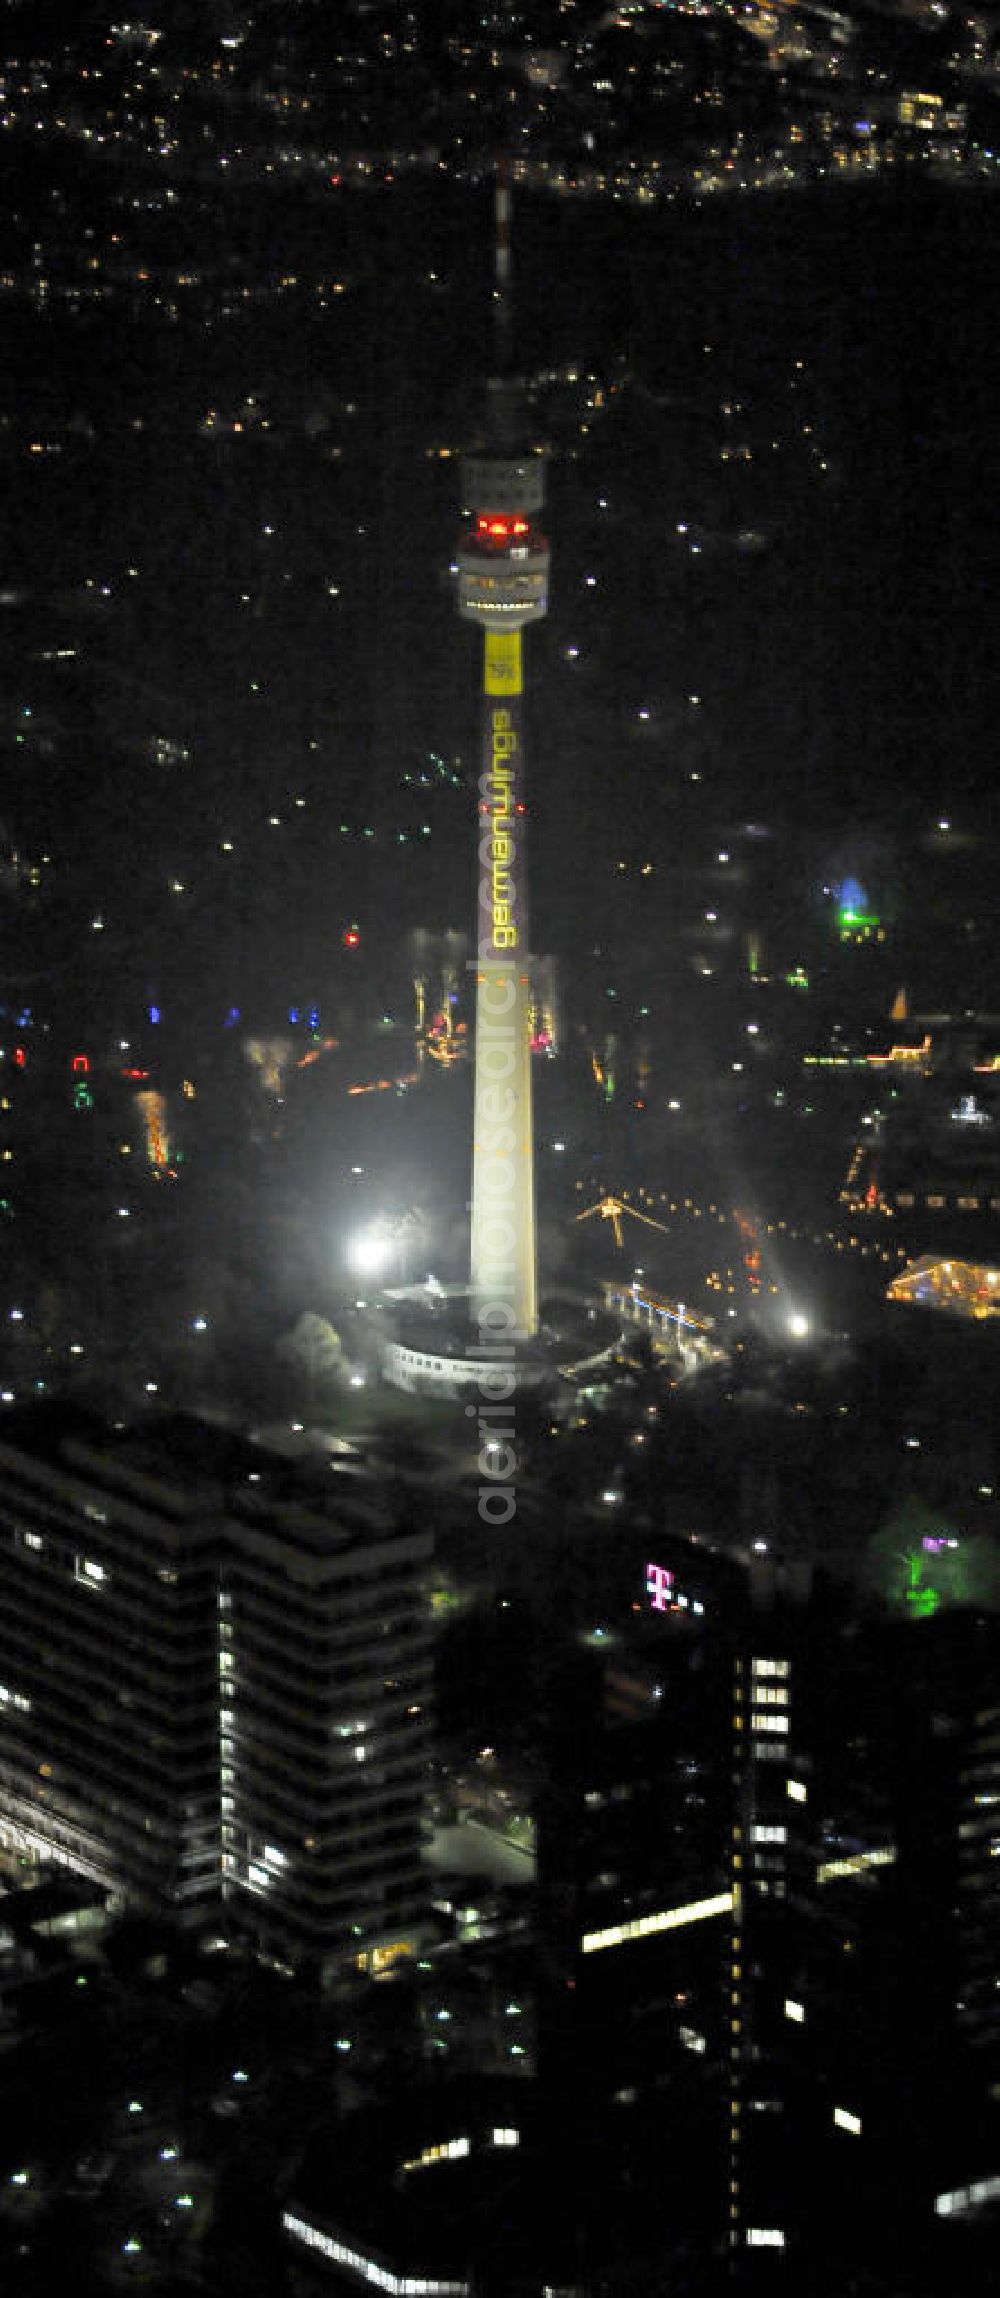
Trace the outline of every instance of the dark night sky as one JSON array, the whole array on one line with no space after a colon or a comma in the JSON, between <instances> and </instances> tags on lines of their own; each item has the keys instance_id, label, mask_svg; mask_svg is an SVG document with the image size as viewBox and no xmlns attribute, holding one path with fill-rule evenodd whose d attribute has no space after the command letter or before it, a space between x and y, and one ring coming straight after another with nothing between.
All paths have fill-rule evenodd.
<instances>
[{"instance_id":1,"label":"dark night sky","mask_svg":"<svg viewBox=\"0 0 1000 2298\"><path fill-rule=\"evenodd\" d=\"M519 351L528 374L570 362L627 386L584 441L558 391L539 396L538 419L551 433L552 615L534 645L535 861L548 941L571 957L592 930L628 934L607 882L608 841L629 827L661 864L697 880L713 841L740 819L761 818L782 842L778 909L796 886L805 913L824 871L875 862L884 895L905 869L900 847L940 812L990 828L997 673L990 605L996 484L992 304L997 205L988 195L909 182L640 212L582 201L519 203L516 250ZM59 730L51 758L12 759L6 826L55 841L72 919L102 891L124 937L115 962L219 978L322 976L331 919L466 924L465 794L436 792L429 844L394 844L397 822L420 818L399 778L430 747L470 765L475 737L474 664L443 579L457 528L457 465L427 461L428 444L469 436L486 356L487 194L417 183L375 198L211 200L148 228L150 240L251 277L310 261L348 274L352 292L320 318L268 307L214 329L117 304L83 321L12 314L4 404L17 431L84 411L97 435L53 466L11 462L8 565L35 586L27 619L8 618L3 688L14 710L38 639L75 620L81 662L48 689ZM44 224L54 251L102 201L86 176L73 181L62 222L52 222L46 169L20 184L15 239ZM245 390L262 392L276 419L272 443L208 448L195 429L207 405L233 406ZM683 519L724 531L760 524L770 546L759 557L708 546L696 562L676 542ZM720 490L721 402L742 407L756 467ZM169 780L149 774L141 743L173 728L191 745L196 770ZM65 594L93 566L114 576L113 607L85 622ZM828 469L790 436L789 382L801 357L800 399ZM295 788L308 796L308 815L275 841L267 822ZM166 866L196 886L182 926L161 891ZM217 842L238 829L241 872L219 871ZM341 817L376 827L370 845L341 841ZM567 818L573 819L579 867L565 872ZM268 563L260 531L273 519L279 535ZM688 692L704 698L697 730L685 712ZM652 724L639 738L636 705L649 702Z\"/></svg>"}]
</instances>

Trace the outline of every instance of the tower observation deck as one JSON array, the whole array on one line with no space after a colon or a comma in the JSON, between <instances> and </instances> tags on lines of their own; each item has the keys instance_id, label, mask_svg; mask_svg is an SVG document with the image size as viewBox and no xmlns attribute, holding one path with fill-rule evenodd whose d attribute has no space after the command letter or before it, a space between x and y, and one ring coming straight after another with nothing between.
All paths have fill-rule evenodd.
<instances>
[{"instance_id":1,"label":"tower observation deck","mask_svg":"<svg viewBox=\"0 0 1000 2298\"><path fill-rule=\"evenodd\" d=\"M457 552L459 615L482 628L481 765L477 835L478 893L471 1268L472 1318L484 1337L529 1337L538 1327L534 1193L526 846L523 630L547 612L549 547L536 522L544 499L544 463L519 440L519 393L508 377L510 322L510 188L500 167L495 180L494 303L498 371L491 380L484 443L462 461L463 507L467 521Z\"/></svg>"}]
</instances>

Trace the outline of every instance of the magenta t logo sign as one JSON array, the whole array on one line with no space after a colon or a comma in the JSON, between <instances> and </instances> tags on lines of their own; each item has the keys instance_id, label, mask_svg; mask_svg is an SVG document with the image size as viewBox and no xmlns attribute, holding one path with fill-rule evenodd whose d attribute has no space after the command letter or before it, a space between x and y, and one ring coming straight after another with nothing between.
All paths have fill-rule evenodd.
<instances>
[{"instance_id":1,"label":"magenta t logo sign","mask_svg":"<svg viewBox=\"0 0 1000 2298\"><path fill-rule=\"evenodd\" d=\"M651 1561L646 1568L646 1586L650 1601L650 1608L663 1612L673 1607L674 1576L671 1571Z\"/></svg>"}]
</instances>

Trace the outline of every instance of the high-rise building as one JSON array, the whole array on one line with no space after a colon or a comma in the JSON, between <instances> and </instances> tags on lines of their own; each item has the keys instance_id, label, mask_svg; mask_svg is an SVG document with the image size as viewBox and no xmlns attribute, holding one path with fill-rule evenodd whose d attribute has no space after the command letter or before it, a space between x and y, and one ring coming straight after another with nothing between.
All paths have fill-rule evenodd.
<instances>
[{"instance_id":1,"label":"high-rise building","mask_svg":"<svg viewBox=\"0 0 1000 2298\"><path fill-rule=\"evenodd\" d=\"M88 1876L134 1903L188 1912L225 1906L273 1953L308 1969L381 1968L414 1946L426 1900L419 1861L432 1664L421 1582L432 1552L432 1537L332 1488L326 1460L305 1476L274 1455L191 1420L128 1433L54 1405L25 1414L0 1448L0 1837Z\"/></svg>"},{"instance_id":2,"label":"high-rise building","mask_svg":"<svg viewBox=\"0 0 1000 2298\"><path fill-rule=\"evenodd\" d=\"M757 1581L734 1662L734 1768L729 1975L729 2241L734 2258L779 2251L800 2264L835 2253L883 2268L952 2241L948 2222L971 2223L998 2196L995 1936L998 1748L996 1619L969 1607L897 1621L847 1610L827 1584L809 1590Z\"/></svg>"},{"instance_id":3,"label":"high-rise building","mask_svg":"<svg viewBox=\"0 0 1000 2298\"><path fill-rule=\"evenodd\" d=\"M211 1899L219 1886L215 1599L218 1526L216 1511L165 1467L127 1452L101 1424L52 1405L21 1418L0 1449L0 1827L22 1847L138 1900L186 1908Z\"/></svg>"},{"instance_id":4,"label":"high-rise building","mask_svg":"<svg viewBox=\"0 0 1000 2298\"><path fill-rule=\"evenodd\" d=\"M218 1667L222 1896L296 1961L321 1970L351 1966L378 1972L413 1950L429 1896L421 1864L421 1835L431 1710L430 1624L422 1584L432 1553L432 1534L398 1524L374 1506L345 1505L330 1492L268 1493L266 1475L231 1496L218 1590Z\"/></svg>"},{"instance_id":5,"label":"high-rise building","mask_svg":"<svg viewBox=\"0 0 1000 2298\"><path fill-rule=\"evenodd\" d=\"M510 189L502 170L497 170L494 298L498 373L492 378L485 441L463 464L463 502L469 521L457 553L459 614L482 629L482 769L479 787L474 1128L471 1261L472 1321L482 1334L532 1335L537 1326L537 1300L531 1074L531 990L527 920L523 629L547 613L548 544L535 523L542 506L544 473L541 457L525 449L519 428L518 395L508 376L510 321Z\"/></svg>"}]
</instances>

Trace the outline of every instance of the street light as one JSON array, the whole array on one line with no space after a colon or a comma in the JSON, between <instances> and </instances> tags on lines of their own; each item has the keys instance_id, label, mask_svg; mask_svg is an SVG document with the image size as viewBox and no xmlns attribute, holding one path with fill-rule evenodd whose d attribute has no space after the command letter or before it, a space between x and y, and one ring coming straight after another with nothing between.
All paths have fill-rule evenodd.
<instances>
[{"instance_id":1,"label":"street light","mask_svg":"<svg viewBox=\"0 0 1000 2298\"><path fill-rule=\"evenodd\" d=\"M366 1277L376 1277L382 1274L387 1267L392 1253L392 1241L389 1236L378 1231L368 1231L358 1235L351 1240L348 1249L350 1265L357 1274Z\"/></svg>"},{"instance_id":2,"label":"street light","mask_svg":"<svg viewBox=\"0 0 1000 2298\"><path fill-rule=\"evenodd\" d=\"M422 1217L418 1211L408 1211L398 1216L383 1215L370 1229L359 1233L348 1243L348 1263L357 1275L376 1279L384 1276L392 1263L396 1264L397 1281L404 1284L408 1281L410 1248L421 1236L423 1225Z\"/></svg>"}]
</instances>

